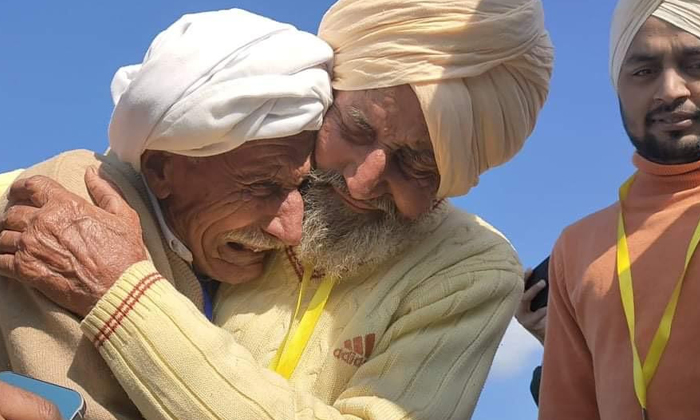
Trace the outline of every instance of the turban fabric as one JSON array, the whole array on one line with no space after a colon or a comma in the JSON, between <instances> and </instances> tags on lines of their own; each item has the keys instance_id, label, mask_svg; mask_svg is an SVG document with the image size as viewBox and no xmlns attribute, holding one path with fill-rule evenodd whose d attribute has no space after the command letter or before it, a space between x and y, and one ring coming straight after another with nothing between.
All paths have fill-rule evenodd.
<instances>
[{"instance_id":1,"label":"turban fabric","mask_svg":"<svg viewBox=\"0 0 700 420\"><path fill-rule=\"evenodd\" d=\"M298 30L293 27L241 10L234 9L185 15L155 38L141 64L119 68L112 82L112 95L115 105L109 129L110 146L120 159L140 169L140 157L145 150L160 150L188 156L210 156L225 153L250 140L286 137L308 130L319 130L325 112L333 101L329 74L332 63L332 49L316 36Z\"/></svg>"},{"instance_id":2,"label":"turban fabric","mask_svg":"<svg viewBox=\"0 0 700 420\"><path fill-rule=\"evenodd\" d=\"M610 52L610 72L613 85L617 91L619 77L623 62L634 37L649 17L654 16L700 38L700 2L696 0L620 0L615 11L611 29Z\"/></svg>"},{"instance_id":3,"label":"turban fabric","mask_svg":"<svg viewBox=\"0 0 700 420\"><path fill-rule=\"evenodd\" d=\"M537 116L546 99L553 65L553 48L544 26L544 15L540 0L340 0L324 15L318 35L333 47L335 54L333 88L340 90L363 90L410 84L419 100L429 131L441 178L438 197L463 195L478 182L479 175L490 168L506 162L518 152L534 128Z\"/></svg>"}]
</instances>

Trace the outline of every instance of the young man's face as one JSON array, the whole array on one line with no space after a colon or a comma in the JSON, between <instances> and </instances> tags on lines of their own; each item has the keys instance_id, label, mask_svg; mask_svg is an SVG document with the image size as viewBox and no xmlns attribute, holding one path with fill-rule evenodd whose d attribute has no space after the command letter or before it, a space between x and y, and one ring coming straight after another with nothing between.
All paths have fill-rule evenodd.
<instances>
[{"instance_id":1,"label":"young man's face","mask_svg":"<svg viewBox=\"0 0 700 420\"><path fill-rule=\"evenodd\" d=\"M650 17L636 35L628 51L622 66L618 82L618 91L625 129L640 155L652 161L663 164L679 164L700 160L700 39L658 18Z\"/></svg>"}]
</instances>

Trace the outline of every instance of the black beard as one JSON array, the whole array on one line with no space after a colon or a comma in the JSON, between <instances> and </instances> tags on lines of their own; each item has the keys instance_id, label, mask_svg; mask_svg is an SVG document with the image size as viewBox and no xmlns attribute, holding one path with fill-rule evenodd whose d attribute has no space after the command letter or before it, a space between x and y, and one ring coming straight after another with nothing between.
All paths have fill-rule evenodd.
<instances>
[{"instance_id":1,"label":"black beard","mask_svg":"<svg viewBox=\"0 0 700 420\"><path fill-rule=\"evenodd\" d=\"M669 133L671 138L670 141L664 142L660 140L648 131L652 114L659 111L653 111L648 114L645 120L645 132L642 137L634 136L631 132L627 123L627 119L620 103L620 111L622 116L623 126L632 144L635 148L638 154L649 161L664 165L673 165L689 163L700 161L700 140L688 145L680 145L679 143L685 132L677 131ZM664 110L668 112L673 110Z\"/></svg>"}]
</instances>

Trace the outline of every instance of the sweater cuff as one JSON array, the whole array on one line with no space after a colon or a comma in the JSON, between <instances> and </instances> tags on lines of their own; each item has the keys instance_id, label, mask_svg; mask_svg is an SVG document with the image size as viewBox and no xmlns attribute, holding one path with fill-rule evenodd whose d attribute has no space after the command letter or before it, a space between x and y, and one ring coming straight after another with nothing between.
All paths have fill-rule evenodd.
<instances>
[{"instance_id":1,"label":"sweater cuff","mask_svg":"<svg viewBox=\"0 0 700 420\"><path fill-rule=\"evenodd\" d=\"M141 261L130 266L100 300L81 323L81 328L84 334L91 340L98 350L102 347L104 343L112 340L114 336L119 336L123 339L128 333L123 331L124 324L133 324L133 317L143 318L144 312L148 311L150 306L155 304L154 299L158 296L148 296L153 285L161 281L167 283L154 266L151 261Z\"/></svg>"}]
</instances>

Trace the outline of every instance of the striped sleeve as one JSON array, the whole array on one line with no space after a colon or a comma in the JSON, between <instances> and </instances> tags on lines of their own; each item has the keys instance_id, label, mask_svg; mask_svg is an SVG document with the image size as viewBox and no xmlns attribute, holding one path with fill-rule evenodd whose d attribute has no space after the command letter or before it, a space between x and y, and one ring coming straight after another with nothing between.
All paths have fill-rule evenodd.
<instances>
[{"instance_id":1,"label":"striped sleeve","mask_svg":"<svg viewBox=\"0 0 700 420\"><path fill-rule=\"evenodd\" d=\"M407 420L468 419L472 413L498 345L518 302L522 281L516 274L497 270L466 273L454 268L433 276L414 296L409 296L405 303L410 310L398 318L387 333L390 338L388 344L377 344L371 359L361 366L335 402L330 406L304 390L296 389L280 376L266 368L257 365L250 353L233 339L232 335L210 323L190 302L159 276L151 264L144 262L131 267L108 292L83 322L82 329L92 340L130 397L148 420L172 419L307 420Z\"/></svg>"}]
</instances>

